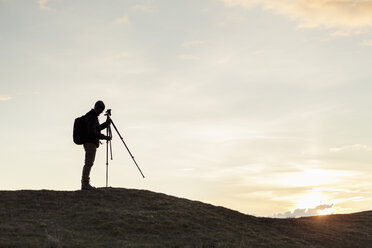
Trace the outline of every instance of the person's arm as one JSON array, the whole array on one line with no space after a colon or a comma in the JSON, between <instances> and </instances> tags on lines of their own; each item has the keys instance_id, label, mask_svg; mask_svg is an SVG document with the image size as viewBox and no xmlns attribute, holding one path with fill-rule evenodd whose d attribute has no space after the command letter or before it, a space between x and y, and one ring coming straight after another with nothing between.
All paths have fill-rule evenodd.
<instances>
[{"instance_id":1,"label":"person's arm","mask_svg":"<svg viewBox=\"0 0 372 248\"><path fill-rule=\"evenodd\" d=\"M91 136L97 139L108 139L108 136L104 135L100 133L100 130L97 130L97 126L96 119L91 117L87 119L88 123L88 130L89 136Z\"/></svg>"},{"instance_id":2,"label":"person's arm","mask_svg":"<svg viewBox=\"0 0 372 248\"><path fill-rule=\"evenodd\" d=\"M110 123L110 122L109 118L108 120L105 121L107 122L102 123L100 126L100 130L102 130L108 127Z\"/></svg>"}]
</instances>

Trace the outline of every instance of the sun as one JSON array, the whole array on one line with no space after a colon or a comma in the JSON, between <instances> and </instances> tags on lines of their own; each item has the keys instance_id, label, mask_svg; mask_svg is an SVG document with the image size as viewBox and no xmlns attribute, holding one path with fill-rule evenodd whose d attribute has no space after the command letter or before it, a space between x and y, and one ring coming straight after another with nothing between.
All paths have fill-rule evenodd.
<instances>
[{"instance_id":1,"label":"sun","mask_svg":"<svg viewBox=\"0 0 372 248\"><path fill-rule=\"evenodd\" d=\"M297 201L297 208L301 209L305 209L314 208L318 206L327 202L327 197L323 194L320 192L311 192L309 193L304 195L300 197Z\"/></svg>"},{"instance_id":2,"label":"sun","mask_svg":"<svg viewBox=\"0 0 372 248\"><path fill-rule=\"evenodd\" d=\"M326 215L333 214L335 209L333 204L325 194L321 192L318 192L314 191L316 192L311 192L304 195L299 198L297 202L297 208L300 209L307 209L307 210L311 209L315 209L318 216L319 215ZM321 206L322 205L329 205L333 207L329 207L322 209L321 208L317 210L316 209L316 208Z\"/></svg>"}]
</instances>

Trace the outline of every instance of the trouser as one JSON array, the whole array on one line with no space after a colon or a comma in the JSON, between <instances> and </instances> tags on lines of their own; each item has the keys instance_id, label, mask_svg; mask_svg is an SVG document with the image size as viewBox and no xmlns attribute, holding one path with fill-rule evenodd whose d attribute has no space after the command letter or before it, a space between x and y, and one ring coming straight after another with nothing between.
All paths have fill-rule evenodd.
<instances>
[{"instance_id":1,"label":"trouser","mask_svg":"<svg viewBox=\"0 0 372 248\"><path fill-rule=\"evenodd\" d=\"M82 183L89 183L90 177L89 177L91 169L94 163L96 152L97 149L96 144L92 143L84 143L83 146L84 146L85 154L85 161L82 173Z\"/></svg>"}]
</instances>

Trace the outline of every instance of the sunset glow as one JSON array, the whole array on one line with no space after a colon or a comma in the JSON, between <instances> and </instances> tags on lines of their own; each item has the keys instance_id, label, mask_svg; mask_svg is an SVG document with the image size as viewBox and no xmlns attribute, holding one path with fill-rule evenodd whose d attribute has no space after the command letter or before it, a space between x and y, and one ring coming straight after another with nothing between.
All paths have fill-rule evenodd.
<instances>
[{"instance_id":1,"label":"sunset glow","mask_svg":"<svg viewBox=\"0 0 372 248\"><path fill-rule=\"evenodd\" d=\"M324 194L317 192L312 192L303 196L298 200L296 208L314 208L322 204L327 204L330 202L327 202L327 196L324 195Z\"/></svg>"},{"instance_id":2,"label":"sunset glow","mask_svg":"<svg viewBox=\"0 0 372 248\"><path fill-rule=\"evenodd\" d=\"M84 149L72 142L72 126L74 118L86 114L97 100L102 100L112 111L112 117L146 178L141 177L118 136L114 135L112 142L114 159L110 165L109 187L144 189L222 206L252 215L284 218L364 211L372 208L372 120L371 115L372 93L372 28L371 1L338 1L198 0L177 1L171 0L102 1L32 0L0 0L0 109L2 116L0 124L0 190L34 189L75 190L80 188ZM97 187L105 186L106 153L104 144L98 148L91 174L92 184ZM101 124L106 119L102 114L99 118Z\"/></svg>"},{"instance_id":3,"label":"sunset glow","mask_svg":"<svg viewBox=\"0 0 372 248\"><path fill-rule=\"evenodd\" d=\"M317 210L319 216L320 215L330 215L335 213L334 210L333 206L332 208L330 208L322 210Z\"/></svg>"}]
</instances>

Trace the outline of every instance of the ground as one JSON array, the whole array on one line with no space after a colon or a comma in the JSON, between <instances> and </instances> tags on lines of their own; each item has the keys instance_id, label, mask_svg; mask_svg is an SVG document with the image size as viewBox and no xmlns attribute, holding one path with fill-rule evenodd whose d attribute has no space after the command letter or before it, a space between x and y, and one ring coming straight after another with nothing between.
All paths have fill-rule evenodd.
<instances>
[{"instance_id":1,"label":"ground","mask_svg":"<svg viewBox=\"0 0 372 248\"><path fill-rule=\"evenodd\" d=\"M132 247L281 247L285 248L294 247L370 247L372 243L372 211L345 215L336 215L286 219L260 218L244 214L228 209L207 204L148 191L116 188L105 188L92 191L0 191L0 247Z\"/></svg>"}]
</instances>

